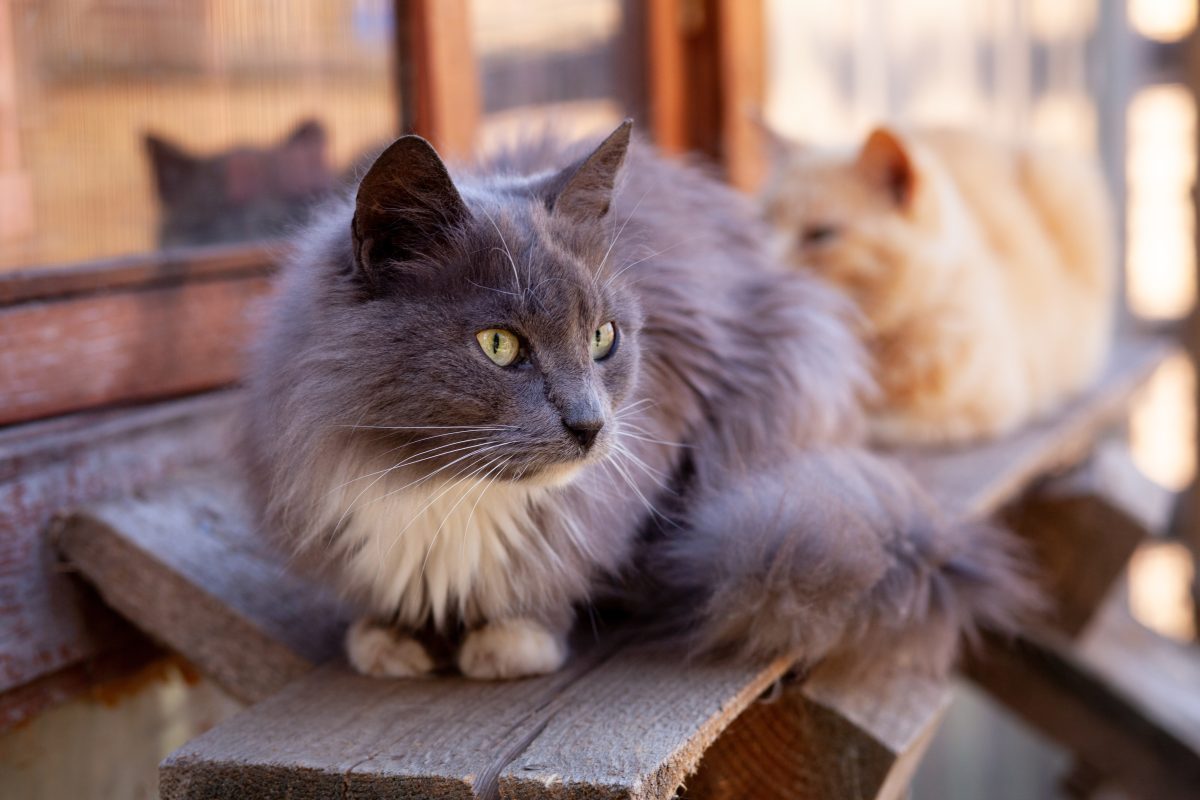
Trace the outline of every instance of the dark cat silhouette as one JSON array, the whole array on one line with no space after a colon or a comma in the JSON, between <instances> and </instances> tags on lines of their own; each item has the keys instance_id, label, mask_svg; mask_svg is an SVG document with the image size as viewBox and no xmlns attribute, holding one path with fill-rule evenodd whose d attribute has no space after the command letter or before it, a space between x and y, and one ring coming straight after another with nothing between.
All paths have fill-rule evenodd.
<instances>
[{"instance_id":1,"label":"dark cat silhouette","mask_svg":"<svg viewBox=\"0 0 1200 800\"><path fill-rule=\"evenodd\" d=\"M212 155L193 155L178 145L150 132L144 138L160 205L159 245L164 247L242 241L279 237L303 217L306 211L336 185L337 179L327 160L327 132L318 120L305 120L277 144L267 147L237 146Z\"/></svg>"}]
</instances>

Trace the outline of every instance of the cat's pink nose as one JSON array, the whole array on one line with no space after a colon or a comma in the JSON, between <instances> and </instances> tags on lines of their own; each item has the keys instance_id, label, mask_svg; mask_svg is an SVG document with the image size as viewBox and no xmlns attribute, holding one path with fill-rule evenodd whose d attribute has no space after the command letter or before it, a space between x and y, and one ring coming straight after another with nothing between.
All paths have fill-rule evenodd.
<instances>
[{"instance_id":1,"label":"cat's pink nose","mask_svg":"<svg viewBox=\"0 0 1200 800\"><path fill-rule=\"evenodd\" d=\"M604 421L602 417L582 418L576 418L564 416L563 423L567 430L585 451L590 449L604 425Z\"/></svg>"}]
</instances>

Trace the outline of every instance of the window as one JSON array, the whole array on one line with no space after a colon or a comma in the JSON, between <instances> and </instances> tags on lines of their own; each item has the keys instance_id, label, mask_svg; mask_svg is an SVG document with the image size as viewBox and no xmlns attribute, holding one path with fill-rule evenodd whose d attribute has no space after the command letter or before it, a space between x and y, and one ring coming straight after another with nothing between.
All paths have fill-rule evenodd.
<instances>
[{"instance_id":1,"label":"window","mask_svg":"<svg viewBox=\"0 0 1200 800\"><path fill-rule=\"evenodd\" d=\"M478 56L484 115L482 135L485 144L499 142L522 131L548 125L565 133L590 133L613 127L626 116L644 116L642 19L635 4L618 0L533 0L518 5L502 0L477 0L472 6L473 37Z\"/></svg>"},{"instance_id":2,"label":"window","mask_svg":"<svg viewBox=\"0 0 1200 800\"><path fill-rule=\"evenodd\" d=\"M143 253L161 248L259 240L279 236L304 208L337 183L366 150L386 142L399 126L390 65L393 35L392 3L382 0L10 0L0 4L0 219L0 271Z\"/></svg>"}]
</instances>

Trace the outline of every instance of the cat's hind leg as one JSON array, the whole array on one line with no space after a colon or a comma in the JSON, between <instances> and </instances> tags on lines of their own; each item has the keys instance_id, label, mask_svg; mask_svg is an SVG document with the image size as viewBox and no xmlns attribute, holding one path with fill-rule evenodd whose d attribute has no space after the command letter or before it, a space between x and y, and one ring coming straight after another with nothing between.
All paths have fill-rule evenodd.
<instances>
[{"instance_id":1,"label":"cat's hind leg","mask_svg":"<svg viewBox=\"0 0 1200 800\"><path fill-rule=\"evenodd\" d=\"M549 628L536 620L525 618L513 618L491 622L468 633L459 649L458 664L461 672L467 677L483 680L506 679L551 673L560 668L566 660L567 648L564 635Z\"/></svg>"},{"instance_id":2,"label":"cat's hind leg","mask_svg":"<svg viewBox=\"0 0 1200 800\"><path fill-rule=\"evenodd\" d=\"M349 661L356 671L367 676L395 678L419 677L428 674L434 669L435 663L423 645L408 634L370 619L365 618L357 621L348 629L346 636L346 650Z\"/></svg>"}]
</instances>

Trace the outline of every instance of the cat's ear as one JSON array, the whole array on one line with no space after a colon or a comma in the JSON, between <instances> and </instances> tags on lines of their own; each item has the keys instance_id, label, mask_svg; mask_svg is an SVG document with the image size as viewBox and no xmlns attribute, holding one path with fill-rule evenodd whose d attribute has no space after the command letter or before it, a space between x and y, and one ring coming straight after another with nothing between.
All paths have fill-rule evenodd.
<instances>
[{"instance_id":1,"label":"cat's ear","mask_svg":"<svg viewBox=\"0 0 1200 800\"><path fill-rule=\"evenodd\" d=\"M431 247L439 243L451 229L467 222L471 216L440 157L427 141L417 135L407 135L398 139L377 158L360 183L352 225L352 233L355 257L360 267L371 279L375 279L384 264L394 261L403 261L428 252Z\"/></svg>"},{"instance_id":2,"label":"cat's ear","mask_svg":"<svg viewBox=\"0 0 1200 800\"><path fill-rule=\"evenodd\" d=\"M885 127L879 127L872 131L863 145L857 157L857 166L860 172L882 189L886 191L899 207L907 209L911 206L915 197L919 177L909 147L898 134Z\"/></svg>"},{"instance_id":3,"label":"cat's ear","mask_svg":"<svg viewBox=\"0 0 1200 800\"><path fill-rule=\"evenodd\" d=\"M286 136L285 143L292 145L308 145L323 148L327 140L326 130L320 121L311 118L302 121Z\"/></svg>"},{"instance_id":4,"label":"cat's ear","mask_svg":"<svg viewBox=\"0 0 1200 800\"><path fill-rule=\"evenodd\" d=\"M548 208L556 215L578 222L595 221L605 216L610 208L614 187L627 153L632 127L632 119L627 119L603 141L592 153L561 172L551 183L547 201Z\"/></svg>"},{"instance_id":5,"label":"cat's ear","mask_svg":"<svg viewBox=\"0 0 1200 800\"><path fill-rule=\"evenodd\" d=\"M144 142L150 161L156 188L160 200L166 203L172 202L188 189L189 180L200 161L175 144L153 133L144 133Z\"/></svg>"}]
</instances>

